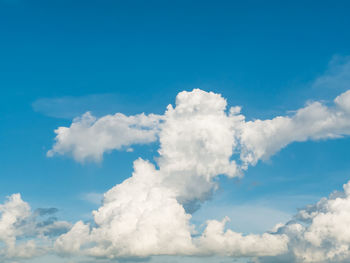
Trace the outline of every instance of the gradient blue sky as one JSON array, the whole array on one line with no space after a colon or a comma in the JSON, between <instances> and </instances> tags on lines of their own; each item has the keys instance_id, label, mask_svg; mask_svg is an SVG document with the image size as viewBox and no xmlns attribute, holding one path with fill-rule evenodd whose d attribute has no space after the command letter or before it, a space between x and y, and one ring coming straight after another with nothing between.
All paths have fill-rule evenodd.
<instances>
[{"instance_id":1,"label":"gradient blue sky","mask_svg":"<svg viewBox=\"0 0 350 263\"><path fill-rule=\"evenodd\" d=\"M151 160L156 153L157 145L135 147L132 153L116 152L106 155L101 164L87 163L82 165L67 157L46 158L46 152L52 147L55 127L70 125L73 118L90 110L97 116L118 112L133 114L142 112L162 114L169 103L173 103L177 92L198 88L223 94L230 106L241 105L248 119L268 118L300 108L309 100L330 100L347 89L343 79L350 78L350 71L331 85L316 85L315 81L325 75L332 74L349 61L350 49L350 1L342 1L194 1L52 1L0 0L0 177L0 200L13 193L19 192L32 207L58 207L61 217L67 220L90 219L90 211L99 205L87 198L97 196L131 175L133 161L140 156ZM232 218L231 225L243 232L260 232L280 221L286 220L300 208L341 187L349 179L350 169L350 138L345 139L291 144L268 161L250 168L242 180L221 178L222 186L217 195L194 215L194 222L201 222L210 214L220 218L228 213ZM234 218L238 210L241 218Z\"/></svg>"}]
</instances>

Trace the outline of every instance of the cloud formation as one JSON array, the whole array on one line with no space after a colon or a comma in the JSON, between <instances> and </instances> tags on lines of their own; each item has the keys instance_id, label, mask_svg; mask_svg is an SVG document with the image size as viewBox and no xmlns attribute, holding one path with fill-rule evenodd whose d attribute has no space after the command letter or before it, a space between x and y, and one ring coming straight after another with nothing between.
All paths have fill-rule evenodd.
<instances>
[{"instance_id":1,"label":"cloud formation","mask_svg":"<svg viewBox=\"0 0 350 263\"><path fill-rule=\"evenodd\" d=\"M54 217L42 218L46 215L52 215L58 210L54 208L44 209L39 209L32 213L30 205L22 200L20 194L12 194L4 204L0 204L0 258L5 259L14 259L29 258L47 253L51 249L53 240L52 237L56 237L69 230L71 226L68 222L59 221Z\"/></svg>"},{"instance_id":2,"label":"cloud formation","mask_svg":"<svg viewBox=\"0 0 350 263\"><path fill-rule=\"evenodd\" d=\"M177 95L175 105L169 105L163 115L141 114L129 116L119 113L98 118L87 112L74 120L70 126L56 129L55 143L47 155L69 155L79 162L91 161L100 162L104 154L116 150L131 151L134 144L146 144L159 141L160 146L155 163L140 158L134 161L132 176L105 193L101 206L93 213L94 223L79 221L72 226L66 222L60 222L53 216L57 209L40 209L32 211L27 203L22 200L19 194L12 195L0 208L0 259L28 258L45 254L56 254L108 259L142 259L157 255L250 257L257 262L348 262L350 258L350 233L347 229L350 216L350 182L344 185L344 192L333 193L330 197L321 199L317 204L308 206L300 211L287 224L279 224L271 231L258 235L252 234L244 235L226 227L229 218L225 217L221 220L208 220L201 229L191 223L192 213L200 208L200 204L209 199L218 187L218 175L224 175L231 178L243 175L250 165L255 165L261 160L266 160L291 143L312 140L339 138L350 134L350 90L341 94L331 103L317 101L307 103L304 107L282 116L264 120L257 119L247 120L238 106L228 107L225 99L219 94L196 89L190 92L184 91ZM314 82L313 87L321 90L332 86L337 91L347 89L349 77L349 60L345 59L340 65L335 58L328 72ZM60 106L67 102L67 97L65 101L39 100L32 106L41 113L50 110L53 102ZM89 97L76 106L80 110L96 98ZM84 199L98 200L91 194ZM48 115L55 116L55 112L48 111ZM73 98L68 98L68 102L72 103Z\"/></svg>"},{"instance_id":3,"label":"cloud formation","mask_svg":"<svg viewBox=\"0 0 350 263\"><path fill-rule=\"evenodd\" d=\"M225 174L230 177L238 176L239 172L235 161L231 160L237 141L233 135L234 127L242 125L243 116L239 115L236 107L226 112L226 101L221 95L199 90L195 90L191 92L182 92L177 96L175 108L169 105L159 126L160 149L157 161L158 169L151 163L140 158L134 162L134 174L122 183L114 187L105 194L102 206L93 213L96 226L91 226L80 221L74 225L72 230L58 238L55 245L57 250L65 254L79 254L100 257L118 258L123 257L146 257L154 255L210 255L219 254L227 256L262 256L279 254L286 251L288 239L285 235L277 235L266 233L262 235L252 235L244 236L231 230L224 231L226 219L220 222L215 220L208 221L204 232L198 236L194 237L197 233L194 225L190 224L191 214L197 204L207 199L217 186L214 178L221 174Z\"/></svg>"},{"instance_id":4,"label":"cloud formation","mask_svg":"<svg viewBox=\"0 0 350 263\"><path fill-rule=\"evenodd\" d=\"M303 108L298 110L291 116L279 116L269 120L257 120L244 122L241 127L239 137L241 147L241 153L240 158L243 162L245 167L249 164L255 164L261 159L265 160L292 142L297 142L309 140L314 140L334 138L338 138L350 134L350 90L336 97L332 106L328 106L320 102L312 102Z\"/></svg>"},{"instance_id":5,"label":"cloud formation","mask_svg":"<svg viewBox=\"0 0 350 263\"><path fill-rule=\"evenodd\" d=\"M78 221L69 232L58 237L55 243L55 250L64 255L78 255L109 258L146 257L157 255L218 255L240 257L259 257L291 255L298 262L310 262L314 259L321 260L324 256L299 249L307 247L299 244L311 244L311 250L320 245L319 230L312 232L319 219L310 216L311 224L306 229L304 224L290 222L284 226L277 226L275 232L267 232L261 235L244 235L225 228L226 218L221 221L213 220L207 221L204 231L200 232L190 222L192 212L199 208L200 203L208 199L217 187L216 177L223 174L229 177L241 176L248 166L268 158L290 143L300 141L336 138L350 134L350 90L336 97L333 105L328 106L320 102L313 102L298 110L290 116L279 116L269 120L260 120L246 121L244 116L240 113L240 106L227 109L226 100L219 94L196 89L190 92L185 91L178 94L175 107L169 105L164 115L147 115L126 116L121 114L95 119L89 114L75 120L69 128L59 127L55 152L65 153L70 151L77 160L81 161L90 156L100 159L105 151L146 140L152 141L159 136L160 146L157 166L140 158L134 162L134 172L130 178L112 188L104 195L103 204L98 210L93 212L94 225ZM338 250L331 248L333 255L338 255ZM142 134L141 138L130 134ZM328 256L329 260L339 256ZM310 257L300 256L309 253Z\"/></svg>"},{"instance_id":6,"label":"cloud formation","mask_svg":"<svg viewBox=\"0 0 350 263\"><path fill-rule=\"evenodd\" d=\"M259 235L244 235L225 228L225 224L229 219L225 217L222 221L208 220L206 227L200 235L196 235L196 230L188 223L189 216L177 201L157 187L144 194L142 189L147 185L150 178L136 173L152 168L150 164L138 159L133 177L116 186L106 193L103 206L98 210L94 212L96 226L92 226L79 221L66 233L58 236L57 229L65 231L70 228L69 223L46 220L39 220L39 216L55 214L56 209L40 209L32 212L28 204L22 200L19 194L11 195L6 202L0 206L0 241L3 245L0 250L0 256L4 262L11 259L24 259L51 253L56 253L60 255L87 256L110 259L144 258L153 255L168 255L209 256L217 255L229 257L250 257L256 262L335 263L343 263L350 261L350 233L347 229L350 222L350 181L343 186L344 191L332 193L328 198L323 198L316 204L307 206L296 214L293 219L286 223L276 225L272 231ZM123 191L140 190L142 195L129 195L129 201L124 201L128 195ZM56 233L58 237L54 243L54 238L50 238L50 233ZM129 210L126 206L122 210L123 205L131 205ZM150 170L148 176L156 171ZM159 206L154 205L158 202Z\"/></svg>"},{"instance_id":7,"label":"cloud formation","mask_svg":"<svg viewBox=\"0 0 350 263\"><path fill-rule=\"evenodd\" d=\"M56 142L52 149L46 154L50 157L56 154L71 154L75 160L82 162L86 160L100 161L104 152L107 152L116 149L123 149L132 144L143 144L152 142L157 139L158 127L162 116L151 114L149 115L141 114L133 116L129 116L119 113L102 117L98 119L93 116L88 112L80 117L75 119L69 128L65 127L60 127L55 130L56 136Z\"/></svg>"},{"instance_id":8,"label":"cloud formation","mask_svg":"<svg viewBox=\"0 0 350 263\"><path fill-rule=\"evenodd\" d=\"M296 214L293 220L284 225L278 225L275 230L277 234L284 234L288 236L290 240L288 246L289 253L286 253L283 257L288 259L288 262L299 262L306 263L315 262L319 263L334 262L349 262L350 258L350 233L349 229L350 219L350 181L343 186L344 192L334 192L327 198L323 198L316 204L307 206ZM265 262L263 258L261 262Z\"/></svg>"},{"instance_id":9,"label":"cloud formation","mask_svg":"<svg viewBox=\"0 0 350 263\"><path fill-rule=\"evenodd\" d=\"M57 154L70 154L78 161L92 160L100 161L105 152L123 149L133 144L140 144L154 142L159 138L161 145L159 163L172 169L186 165L193 166L186 171L192 174L193 170L204 169L208 177L219 174L225 174L231 177L239 175L251 165L255 165L260 159L265 160L292 142L336 138L350 134L350 91L345 92L335 98L333 105L328 106L321 102L310 102L303 108L297 110L289 116L278 116L272 119L246 121L244 116L240 112L240 107L236 106L226 110L226 100L219 94L209 93L196 89L191 92L180 92L177 97L175 110L170 104L164 115L142 114L131 116L126 116L120 113L110 115L97 119L88 112L81 117L74 120L70 127L59 127L56 131L56 143L48 153L48 157ZM201 160L205 158L212 160L214 155L217 162L210 167L203 168ZM186 174L180 169L179 177L187 178ZM233 160L227 160L234 154L240 155ZM187 143L193 140L198 140L197 144ZM187 183L185 187L191 187Z\"/></svg>"},{"instance_id":10,"label":"cloud formation","mask_svg":"<svg viewBox=\"0 0 350 263\"><path fill-rule=\"evenodd\" d=\"M152 164L140 159L135 162L134 167L135 171L132 177L108 191L105 196L103 205L93 213L96 226L92 226L81 221L75 224L71 230L57 239L55 244L56 250L63 254L80 255L111 258L138 257L146 257L154 255L191 255L204 256L220 254L226 256L258 256L277 255L287 251L288 238L285 234L279 235L267 233L260 235L251 235L245 236L230 230L224 231L226 219L221 222L214 220L208 221L204 232L198 237L193 237L196 232L195 226L190 224L191 215L186 213L182 205L177 201L175 193L161 183L161 175Z\"/></svg>"}]
</instances>

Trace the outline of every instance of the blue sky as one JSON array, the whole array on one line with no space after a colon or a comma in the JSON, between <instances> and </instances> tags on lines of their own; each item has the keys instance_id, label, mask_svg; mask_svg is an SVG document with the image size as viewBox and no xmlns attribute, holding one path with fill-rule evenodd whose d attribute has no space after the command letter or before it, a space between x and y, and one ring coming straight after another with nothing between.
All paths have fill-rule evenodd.
<instances>
[{"instance_id":1,"label":"blue sky","mask_svg":"<svg viewBox=\"0 0 350 263\"><path fill-rule=\"evenodd\" d=\"M240 105L247 120L270 119L304 107L308 101L322 101L327 105L350 87L350 34L349 1L240 1L50 1L0 0L0 86L2 94L0 98L0 175L0 202L13 193L19 193L33 208L54 207L59 208L58 217L73 223L79 220L92 220L91 211L99 207L98 200L100 195L129 177L133 170L132 162L139 157L153 161L159 147L159 141L149 145L136 145L133 152L113 151L105 155L100 163L88 162L80 163L67 156L46 157L46 153L53 147L56 127L69 127L73 119L90 110L97 117L120 112L130 116L141 112L163 114L168 104L174 104L176 95L182 91L190 91L197 88L222 94L230 106ZM342 188L349 178L350 170L350 138L292 143L267 160L249 168L242 178L219 177L220 187L212 198L204 203L201 209L193 214L193 223L202 224L210 215L219 220L226 214L233 218L228 225L243 233L261 233L281 221L285 223L298 209Z\"/></svg>"}]
</instances>

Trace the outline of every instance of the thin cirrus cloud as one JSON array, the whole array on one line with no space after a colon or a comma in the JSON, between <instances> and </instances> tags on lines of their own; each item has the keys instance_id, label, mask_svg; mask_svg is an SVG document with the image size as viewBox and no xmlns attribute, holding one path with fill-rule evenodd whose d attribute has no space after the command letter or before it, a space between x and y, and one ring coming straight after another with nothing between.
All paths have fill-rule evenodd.
<instances>
[{"instance_id":1,"label":"thin cirrus cloud","mask_svg":"<svg viewBox=\"0 0 350 263\"><path fill-rule=\"evenodd\" d=\"M329 63L328 69L327 69L326 73L319 77L313 82L312 87L313 91L321 92L323 90L327 90L328 92L331 90L338 91L336 92L343 91L349 89L350 75L350 57L334 56Z\"/></svg>"},{"instance_id":2,"label":"thin cirrus cloud","mask_svg":"<svg viewBox=\"0 0 350 263\"><path fill-rule=\"evenodd\" d=\"M99 205L100 205L103 199L103 195L102 193L90 192L89 193L85 193L80 195L80 199L88 202L92 204Z\"/></svg>"},{"instance_id":3,"label":"thin cirrus cloud","mask_svg":"<svg viewBox=\"0 0 350 263\"><path fill-rule=\"evenodd\" d=\"M92 94L83 96L75 97L71 96L48 98L40 98L36 100L32 103L32 107L34 111L50 117L66 119L71 119L77 116L81 115L87 111L91 111L100 116L104 115L110 112L115 112L121 109L123 103L119 103L120 97L115 94L111 93L111 94L106 93L104 94Z\"/></svg>"}]
</instances>

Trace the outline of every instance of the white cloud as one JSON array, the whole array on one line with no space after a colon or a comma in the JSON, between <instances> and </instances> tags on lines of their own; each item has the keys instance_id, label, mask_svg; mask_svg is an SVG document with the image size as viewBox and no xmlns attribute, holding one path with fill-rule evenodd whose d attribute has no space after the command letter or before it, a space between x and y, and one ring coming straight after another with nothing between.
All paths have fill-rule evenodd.
<instances>
[{"instance_id":1,"label":"white cloud","mask_svg":"<svg viewBox=\"0 0 350 263\"><path fill-rule=\"evenodd\" d=\"M230 230L224 231L224 221L209 220L203 235L194 238L192 234L197 234L194 226L190 224L191 215L184 210L184 205L189 206L194 205L199 201L205 201L216 186L214 178L220 174L225 174L231 177L239 175L235 162L230 160L233 153L233 149L237 142L232 134L235 126L239 127L243 119L241 115L237 115L237 109L233 109L230 113L226 114L226 101L219 94L209 93L199 90L189 92L179 93L176 100L176 107L168 106L161 125L159 134L160 140L159 158L157 159L158 169L152 164L141 159L134 161L134 174L122 183L114 187L105 194L102 206L93 213L96 226L91 226L82 222L76 223L72 230L58 238L55 247L61 253L69 253L111 258L128 257L146 257L154 255L207 255L218 254L234 256L259 256L280 254L286 250L288 238L284 235L275 235L269 234L245 236Z\"/></svg>"},{"instance_id":2,"label":"white cloud","mask_svg":"<svg viewBox=\"0 0 350 263\"><path fill-rule=\"evenodd\" d=\"M348 228L350 221L350 181L344 185L344 192L335 192L328 198L322 198L317 204L308 206L298 212L291 221L285 224L278 224L273 231L259 235L243 235L229 229L225 231L226 218L221 221L209 220L202 234L193 236L194 228L188 224L190 217L167 189L159 185L160 181L156 179L159 171L155 170L153 165L141 159L135 162L135 171L132 177L108 191L105 195L104 204L99 210L94 212L96 228L82 222L77 222L69 232L60 236L56 241L55 246L56 252L66 255L70 254L76 256L91 256L101 258L129 258L146 257L154 255L220 256L225 257L254 257L256 262L341 263L350 262L350 232ZM12 259L28 258L52 251L50 245L40 246L46 239L38 240L42 231L33 228L32 213L28 204L21 200L20 195L16 194L11 196L7 202L0 206L1 215L0 222L0 238L6 245L0 252L0 256L5 259ZM19 241L25 237L31 237L36 232L35 238Z\"/></svg>"},{"instance_id":3,"label":"white cloud","mask_svg":"<svg viewBox=\"0 0 350 263\"><path fill-rule=\"evenodd\" d=\"M198 246L204 255L216 255L216 254L234 257L270 256L273 256L281 254L287 251L287 247L289 239L286 235L273 234L265 233L261 235L256 235L252 234L248 235L242 235L241 233L237 233L229 229L225 231L224 229L227 218L221 221L211 220L207 221L207 226L203 233L195 242L198 242Z\"/></svg>"},{"instance_id":4,"label":"white cloud","mask_svg":"<svg viewBox=\"0 0 350 263\"><path fill-rule=\"evenodd\" d=\"M177 201L173 192L161 185L161 178L158 172L152 164L141 159L134 162L134 173L132 177L126 180L121 184L114 187L105 194L103 204L94 214L95 223L99 226L90 231L89 226L79 222L73 227L71 231L56 240L56 246L59 251L70 252L78 252L82 245L95 243L95 246L89 246L85 253L95 256L117 257L130 256L148 256L154 254L175 254L191 250L191 230L188 222L191 216L185 213L184 209Z\"/></svg>"},{"instance_id":5,"label":"white cloud","mask_svg":"<svg viewBox=\"0 0 350 263\"><path fill-rule=\"evenodd\" d=\"M76 160L81 162L88 160L100 161L104 153L117 149L131 150L130 145L148 143L156 141L159 135L161 145L159 163L165 170L171 170L170 174L178 173L176 180L188 178L187 174L200 172L203 176L198 178L196 185L202 180L209 181L218 174L225 174L231 177L239 175L251 165L255 165L258 161L267 159L292 142L336 138L350 134L350 90L343 93L336 98L333 105L329 106L321 102L312 102L289 116L278 116L273 119L246 121L244 116L240 114L240 107L236 106L226 112L226 101L221 95L196 89L191 92L182 92L178 94L175 108L169 105L164 115L144 115L126 116L120 113L110 115L97 119L88 113L74 120L70 127L59 127L56 131L56 143L48 153L48 157L57 154L71 154ZM196 189L188 182L177 186L178 190L192 187L192 193L196 196ZM204 160L215 158L216 162L203 166ZM234 153L238 153L239 157L235 156L235 160L231 160ZM193 141L197 143L188 143Z\"/></svg>"},{"instance_id":6,"label":"white cloud","mask_svg":"<svg viewBox=\"0 0 350 263\"><path fill-rule=\"evenodd\" d=\"M328 106L319 102L313 102L298 110L291 116L279 116L269 120L262 120L246 121L243 115L239 114L240 107L232 107L227 111L225 99L219 94L196 89L191 92L180 92L176 99L176 106L169 105L164 115L144 115L126 116L120 113L110 115L97 119L87 113L80 118L74 120L70 127L61 127L57 129L56 143L48 155L56 153L63 154L70 153L77 160L82 162L87 159L100 160L104 152L123 148L128 149L131 144L152 142L159 138L160 144L159 155L157 162L162 180L162 184L176 193L176 198L189 212L197 209L200 202L207 200L218 186L214 178L223 173L230 177L239 176L251 165L255 165L260 159L265 160L289 144L296 141L316 140L330 138L336 138L350 134L350 91L341 94L334 101L334 105Z\"/></svg>"},{"instance_id":7,"label":"white cloud","mask_svg":"<svg viewBox=\"0 0 350 263\"><path fill-rule=\"evenodd\" d=\"M338 96L334 101L334 105L329 107L319 102L314 102L296 111L294 115L285 117L281 116L268 120L258 120L245 122L242 126L239 137L241 148L241 158L246 168L248 164L256 164L259 159L267 159L274 154L289 144L298 141L315 140L331 138L337 138L350 134L350 90Z\"/></svg>"},{"instance_id":8,"label":"white cloud","mask_svg":"<svg viewBox=\"0 0 350 263\"><path fill-rule=\"evenodd\" d=\"M153 142L157 139L158 125L162 116L152 114L148 115L142 114L131 116L126 116L120 113L113 115L108 115L97 119L88 112L78 118L75 119L69 128L65 127L60 127L55 130L56 136L56 142L52 149L46 154L51 157L55 154L71 154L75 160L82 162L86 160L101 161L103 153L116 149L121 149L132 144L143 144Z\"/></svg>"},{"instance_id":9,"label":"white cloud","mask_svg":"<svg viewBox=\"0 0 350 263\"><path fill-rule=\"evenodd\" d=\"M239 233L225 227L227 220L208 220L202 233L191 222L191 213L199 208L199 204L208 199L217 187L216 177L221 174L231 177L240 176L250 165L254 165L260 160L266 160L291 143L299 141L339 138L350 134L350 90L339 95L330 106L324 102L312 102L290 114L266 120L254 120L246 121L238 106L227 109L226 100L219 94L196 89L191 92L182 92L177 95L175 106L169 105L163 115L144 115L126 116L120 113L96 119L89 112L74 120L70 127L59 127L56 131L56 143L47 155L70 154L78 161L92 160L97 161L101 160L105 152L123 149L127 151L132 144L153 142L159 139L160 147L156 165L140 158L134 162L134 171L132 176L105 193L101 207L93 212L94 225L78 221L70 231L58 237L54 246L59 254L110 258L147 257L155 255L172 255L205 256L217 255L235 257L256 257L256 261L268 262L273 257L284 262L345 262L350 260L350 233L347 229L350 222L350 183L344 186L345 192L331 197L300 211L293 220L285 224L278 224L272 232L266 232L260 235ZM316 80L313 87L337 86L340 82L343 91L348 82L349 62L340 67L335 67L324 76ZM12 239L4 238L9 244ZM23 205L23 214L27 211ZM10 232L9 236L17 235Z\"/></svg>"},{"instance_id":10,"label":"white cloud","mask_svg":"<svg viewBox=\"0 0 350 263\"><path fill-rule=\"evenodd\" d=\"M191 92L183 92L179 93L176 99L176 108L169 105L164 116L164 123L161 124L159 136L161 146L159 150L160 157L157 160L165 185L175 191L180 202L184 203L199 200L206 200L211 191L216 188L216 183L212 180L220 174L224 174L230 177L238 176L239 172L236 162L231 160L232 153L237 143L235 136L235 129L240 126L243 117L240 115L226 113L226 101L221 95L196 89Z\"/></svg>"},{"instance_id":11,"label":"white cloud","mask_svg":"<svg viewBox=\"0 0 350 263\"><path fill-rule=\"evenodd\" d=\"M56 242L56 250L64 254L77 254L109 258L132 257L146 257L154 255L196 255L205 256L219 254L225 256L260 256L281 254L287 250L288 239L286 235L276 235L266 233L262 235L243 235L230 230L224 231L225 220L220 222L215 220L208 221L207 226L202 235L196 239L191 235L196 233L194 227L189 222L191 215L186 213L181 204L177 202L175 193L162 184L160 175L153 165L139 158L134 165L135 172L132 177L108 191L105 196L103 205L93 213L95 222L97 226L93 227L80 221L67 233L59 237Z\"/></svg>"},{"instance_id":12,"label":"white cloud","mask_svg":"<svg viewBox=\"0 0 350 263\"><path fill-rule=\"evenodd\" d=\"M20 194L14 194L7 199L9 200L0 206L1 217L0 218L0 241L6 246L0 249L0 254L3 257L25 257L23 258L30 257L37 253L36 245L31 241L25 242L18 246L16 243L17 236L20 236L24 234L23 228L17 226L30 217L31 214L29 205L21 200Z\"/></svg>"},{"instance_id":13,"label":"white cloud","mask_svg":"<svg viewBox=\"0 0 350 263\"><path fill-rule=\"evenodd\" d=\"M279 225L276 229L277 233L287 235L290 240L288 245L289 249L289 262L300 262L304 263L311 262L325 263L336 262L349 262L350 258L350 232L349 228L350 220L350 180L344 187L344 192L332 194L329 198L322 198L317 204L308 206L304 209L300 210L293 220L284 225Z\"/></svg>"},{"instance_id":14,"label":"white cloud","mask_svg":"<svg viewBox=\"0 0 350 263\"><path fill-rule=\"evenodd\" d=\"M51 236L56 236L68 231L71 225L69 223L62 221L58 221L54 218L41 219L40 217L57 211L54 209L43 209L32 212L29 204L22 200L20 194L12 194L4 204L0 204L0 257L5 259L28 258L40 255L47 252L50 248Z\"/></svg>"}]
</instances>

